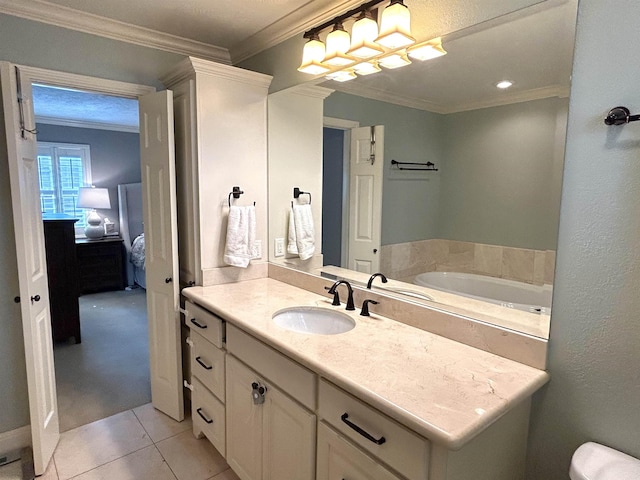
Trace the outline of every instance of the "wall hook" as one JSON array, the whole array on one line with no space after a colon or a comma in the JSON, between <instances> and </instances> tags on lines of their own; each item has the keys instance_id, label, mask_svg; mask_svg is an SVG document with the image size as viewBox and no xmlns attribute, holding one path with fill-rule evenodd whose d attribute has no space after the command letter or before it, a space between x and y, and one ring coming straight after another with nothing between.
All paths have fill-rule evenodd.
<instances>
[{"instance_id":1,"label":"wall hook","mask_svg":"<svg viewBox=\"0 0 640 480\"><path fill-rule=\"evenodd\" d=\"M608 112L607 116L604 120L605 125L621 125L635 121L640 120L640 115L630 115L630 110L623 106L619 106L612 109Z\"/></svg>"}]
</instances>

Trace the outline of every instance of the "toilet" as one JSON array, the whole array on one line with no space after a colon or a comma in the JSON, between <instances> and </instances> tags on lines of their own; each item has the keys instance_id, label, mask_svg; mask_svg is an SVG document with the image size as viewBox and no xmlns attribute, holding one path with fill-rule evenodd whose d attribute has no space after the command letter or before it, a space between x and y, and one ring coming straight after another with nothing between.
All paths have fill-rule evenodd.
<instances>
[{"instance_id":1,"label":"toilet","mask_svg":"<svg viewBox=\"0 0 640 480\"><path fill-rule=\"evenodd\" d=\"M605 446L593 442L589 442L580 446L573 455L569 475L571 480L640 480L640 460Z\"/></svg>"}]
</instances>

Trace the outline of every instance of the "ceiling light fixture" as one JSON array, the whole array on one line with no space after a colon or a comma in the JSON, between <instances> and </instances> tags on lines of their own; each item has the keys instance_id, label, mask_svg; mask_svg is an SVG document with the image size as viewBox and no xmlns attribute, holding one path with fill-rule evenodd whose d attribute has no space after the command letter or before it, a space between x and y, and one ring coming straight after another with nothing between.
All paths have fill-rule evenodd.
<instances>
[{"instance_id":1,"label":"ceiling light fixture","mask_svg":"<svg viewBox=\"0 0 640 480\"><path fill-rule=\"evenodd\" d=\"M342 81L354 79L359 75L368 75L381 71L380 65L386 68L398 68L412 63L407 54L416 60L425 60L446 54L440 38L433 39L414 46L416 40L411 34L411 17L409 9L401 0L371 0L306 32L302 36L308 40L303 49L303 59L298 71L314 75L326 75L327 78ZM380 16L380 29L376 20L378 16L378 5L386 5ZM324 44L320 38L320 34L332 27ZM354 22L350 36L343 25L348 22Z\"/></svg>"},{"instance_id":2,"label":"ceiling light fixture","mask_svg":"<svg viewBox=\"0 0 640 480\"><path fill-rule=\"evenodd\" d=\"M507 80L503 80L496 84L496 87L500 89L506 89L512 86L513 84L512 82Z\"/></svg>"}]
</instances>

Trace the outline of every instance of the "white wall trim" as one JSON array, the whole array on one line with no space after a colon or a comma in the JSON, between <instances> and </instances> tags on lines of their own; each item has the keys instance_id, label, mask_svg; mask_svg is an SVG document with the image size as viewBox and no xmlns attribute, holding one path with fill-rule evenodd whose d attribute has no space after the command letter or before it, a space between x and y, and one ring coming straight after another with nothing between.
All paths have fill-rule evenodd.
<instances>
[{"instance_id":1,"label":"white wall trim","mask_svg":"<svg viewBox=\"0 0 640 480\"><path fill-rule=\"evenodd\" d=\"M4 433L0 433L0 454L6 453L32 445L31 432L31 427L27 425Z\"/></svg>"},{"instance_id":2,"label":"white wall trim","mask_svg":"<svg viewBox=\"0 0 640 480\"><path fill-rule=\"evenodd\" d=\"M22 65L17 65L21 73L29 78L31 82L66 88L71 88L88 91L119 96L129 98L136 98L149 93L153 93L157 90L155 87L136 84L81 75L70 73L57 71Z\"/></svg>"},{"instance_id":3,"label":"white wall trim","mask_svg":"<svg viewBox=\"0 0 640 480\"><path fill-rule=\"evenodd\" d=\"M213 62L192 57L188 57L182 61L174 68L169 72L160 78L164 85L169 88L192 76L197 73L210 75L268 89L273 77L268 75L243 69L236 67Z\"/></svg>"},{"instance_id":4,"label":"white wall trim","mask_svg":"<svg viewBox=\"0 0 640 480\"><path fill-rule=\"evenodd\" d=\"M116 40L179 54L194 55L214 61L226 64L231 64L231 58L228 50L201 42L133 25L104 17L83 12L74 9L40 0L31 0L27 3L23 0L0 0L0 12L26 19Z\"/></svg>"},{"instance_id":5,"label":"white wall trim","mask_svg":"<svg viewBox=\"0 0 640 480\"><path fill-rule=\"evenodd\" d=\"M139 133L139 127L137 126L124 125L120 124L113 124L80 120L75 120L56 117L36 116L36 123L69 127L93 129L132 133Z\"/></svg>"},{"instance_id":6,"label":"white wall trim","mask_svg":"<svg viewBox=\"0 0 640 480\"><path fill-rule=\"evenodd\" d=\"M325 127L343 130L349 130L353 128L356 128L360 126L360 121L355 121L337 118L323 116L323 126Z\"/></svg>"}]
</instances>

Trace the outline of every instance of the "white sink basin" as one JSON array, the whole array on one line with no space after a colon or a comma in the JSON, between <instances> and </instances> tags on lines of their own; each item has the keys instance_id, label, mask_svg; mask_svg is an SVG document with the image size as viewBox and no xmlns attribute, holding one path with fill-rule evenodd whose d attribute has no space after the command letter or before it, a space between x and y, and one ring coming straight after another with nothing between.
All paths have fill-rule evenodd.
<instances>
[{"instance_id":1,"label":"white sink basin","mask_svg":"<svg viewBox=\"0 0 640 480\"><path fill-rule=\"evenodd\" d=\"M349 315L330 309L318 307L293 307L278 311L273 316L274 322L281 327L288 330L301 333L327 335L339 334L349 331L355 327L355 322Z\"/></svg>"}]
</instances>

